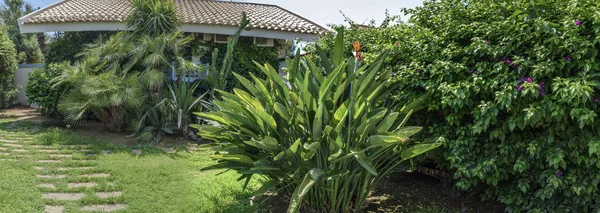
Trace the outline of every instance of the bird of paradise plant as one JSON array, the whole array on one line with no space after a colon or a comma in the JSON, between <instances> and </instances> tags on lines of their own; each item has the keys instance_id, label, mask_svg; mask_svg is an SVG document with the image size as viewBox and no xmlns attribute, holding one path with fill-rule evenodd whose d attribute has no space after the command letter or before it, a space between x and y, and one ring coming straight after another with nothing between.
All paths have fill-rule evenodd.
<instances>
[{"instance_id":1,"label":"bird of paradise plant","mask_svg":"<svg viewBox=\"0 0 600 213\"><path fill-rule=\"evenodd\" d=\"M343 40L344 32L339 31L331 56L318 49L317 53L321 59L321 67L307 57L297 57L286 62L289 73L289 82L285 82L273 67L258 65L266 77L259 78L251 74L251 80L234 73L234 75L244 88L234 88L232 93L218 90L222 98L213 101L214 107L208 112L195 114L218 125L195 125L201 137L217 142L207 146L214 148L216 152L212 157L219 163L204 169L231 169L238 172L247 184L253 176L262 176L268 180L254 195L262 195L269 190L290 198L288 212L298 212L302 207L305 211L328 212L360 212L365 206L367 197L378 182L400 164L437 147L441 143L421 144L411 140L411 136L419 132L422 128L405 126L411 113L423 107L420 100L403 106L400 111L394 111L396 102L391 100L391 93L399 86L386 82L391 72L381 68L388 53L383 53L371 66L360 66L358 58L344 58Z\"/></svg>"}]
</instances>

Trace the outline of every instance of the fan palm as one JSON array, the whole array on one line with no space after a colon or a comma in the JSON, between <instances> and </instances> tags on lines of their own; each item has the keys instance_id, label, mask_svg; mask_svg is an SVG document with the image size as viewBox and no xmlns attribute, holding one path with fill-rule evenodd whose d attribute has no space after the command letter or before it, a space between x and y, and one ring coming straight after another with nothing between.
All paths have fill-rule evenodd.
<instances>
[{"instance_id":1,"label":"fan palm","mask_svg":"<svg viewBox=\"0 0 600 213\"><path fill-rule=\"evenodd\" d=\"M136 34L144 34L154 36L171 33L177 31L177 27L179 26L178 19L176 15L176 9L172 1L168 0L129 0L131 6L136 9L126 18L127 27L133 29Z\"/></svg>"}]
</instances>

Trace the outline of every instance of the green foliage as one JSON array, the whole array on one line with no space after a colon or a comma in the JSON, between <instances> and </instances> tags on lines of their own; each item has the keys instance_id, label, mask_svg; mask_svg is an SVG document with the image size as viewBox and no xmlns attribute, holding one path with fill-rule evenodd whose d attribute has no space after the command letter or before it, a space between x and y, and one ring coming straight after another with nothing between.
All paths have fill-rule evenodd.
<instances>
[{"instance_id":1,"label":"green foliage","mask_svg":"<svg viewBox=\"0 0 600 213\"><path fill-rule=\"evenodd\" d=\"M9 38L6 31L5 27L0 26L0 108L8 107L14 104L16 95L16 90L14 82L14 72L18 69L17 64L16 57L16 51L14 45Z\"/></svg>"},{"instance_id":2,"label":"green foliage","mask_svg":"<svg viewBox=\"0 0 600 213\"><path fill-rule=\"evenodd\" d=\"M232 70L232 66L234 62L234 58L235 48L240 38L241 32L248 26L250 22L247 18L245 11L242 15L242 20L239 28L235 34L228 39L226 46L226 50L225 54L221 60L219 60L219 49L215 48L212 54L212 62L208 68L208 74L204 80L206 85L211 89L210 93L212 99L216 98L215 90L225 90L231 76ZM222 61L222 64L217 62Z\"/></svg>"},{"instance_id":3,"label":"green foliage","mask_svg":"<svg viewBox=\"0 0 600 213\"><path fill-rule=\"evenodd\" d=\"M46 66L42 68L36 69L33 72L29 73L28 82L25 91L30 102L42 107L43 107L42 114L49 115L54 115L57 113L57 109L58 101L60 100L65 88L64 86L54 87L52 81L52 80L61 74L66 67L70 66L66 63L62 63L58 64L53 63Z\"/></svg>"},{"instance_id":4,"label":"green foliage","mask_svg":"<svg viewBox=\"0 0 600 213\"><path fill-rule=\"evenodd\" d=\"M58 108L67 123L76 124L87 118L88 112L91 112L107 126L110 131L119 131L124 130L126 123L127 110L139 110L146 99L145 87L140 80L140 74L136 73L123 74L119 69L111 69L104 63L100 63L92 57L73 66L66 67L62 74L54 79L55 87L62 87L69 86L70 88L59 102Z\"/></svg>"},{"instance_id":5,"label":"green foliage","mask_svg":"<svg viewBox=\"0 0 600 213\"><path fill-rule=\"evenodd\" d=\"M167 82L168 88L168 93L162 101L147 110L144 115L141 116L137 125L138 137L143 141L151 141L155 143L160 142L165 134L187 133L188 125L192 123L193 112L201 110L201 102L203 101L205 94L198 96L194 94L198 87L199 82L192 83L188 82L183 82L177 83Z\"/></svg>"},{"instance_id":6,"label":"green foliage","mask_svg":"<svg viewBox=\"0 0 600 213\"><path fill-rule=\"evenodd\" d=\"M9 37L15 45L18 57L18 61L24 63L39 63L43 62L44 58L40 48L37 34L21 34L18 23L18 18L19 18L34 11L33 7L23 0L3 0L3 9L0 9L0 16L7 27Z\"/></svg>"},{"instance_id":7,"label":"green foliage","mask_svg":"<svg viewBox=\"0 0 600 213\"><path fill-rule=\"evenodd\" d=\"M57 33L53 39L47 44L45 54L45 63L48 64L57 63L61 63L67 61L73 63L83 59L79 55L88 45L107 40L114 32L91 32L69 32Z\"/></svg>"},{"instance_id":8,"label":"green foliage","mask_svg":"<svg viewBox=\"0 0 600 213\"><path fill-rule=\"evenodd\" d=\"M252 37L240 37L234 48L232 53L235 58L232 62L231 67L232 72L235 72L245 77L249 78L251 73L258 76L262 76L262 72L258 69L254 63L254 61L262 63L267 63L275 68L279 67L278 51L281 45L277 41L274 47L263 47L255 45ZM208 54L203 57L203 61L210 62L218 67L222 67L226 54L218 54L214 55L215 52L222 53L227 51L227 44L211 43L203 44L214 50L212 54ZM234 87L238 87L240 86L230 74L224 81L225 90L230 90ZM207 85L206 87L211 87Z\"/></svg>"},{"instance_id":9,"label":"green foliage","mask_svg":"<svg viewBox=\"0 0 600 213\"><path fill-rule=\"evenodd\" d=\"M352 39L362 40L370 54L366 54L366 63L371 63L377 53L387 49L396 54L390 59L388 68L395 71L394 82L400 86L396 95L398 100L409 100L425 92L431 95L428 111L415 114L415 119L425 123L429 134L448 135L449 142L438 164L455 171L456 185L463 190L480 186L486 188L486 198L496 199L508 205L508 212L600 212L600 164L598 147L600 120L596 119L600 100L598 92L599 55L600 41L597 37L600 27L600 2L589 0L558 1L554 0L536 1L517 0L511 1L442 0L425 2L423 7L406 11L411 18L408 25L391 26L386 28L353 30Z\"/></svg>"},{"instance_id":10,"label":"green foliage","mask_svg":"<svg viewBox=\"0 0 600 213\"><path fill-rule=\"evenodd\" d=\"M291 198L288 212L297 212L306 203L305 211L336 212L361 211L370 192L380 179L401 163L440 145L439 143L414 145L410 137L419 132L420 128L404 126L411 112L420 108L420 103L407 105L397 112L388 109L396 104L390 102L391 94L398 86L387 81L391 73L380 69L387 54L383 53L375 64L358 68L358 61L343 57L343 47L340 41L330 56L321 55L324 66L317 66L308 58L298 57L287 62L290 77L289 86L271 65L259 66L265 78L257 78L252 73L250 79L234 74L244 89L234 88L232 93L219 90L222 100L214 100L214 108L209 112L196 114L201 118L214 122L219 125L194 125L202 137L217 142L211 146L218 152L211 157L220 163L205 169L225 168L234 170L241 174L240 180L248 181L255 175L264 176L268 181L254 194L261 195L271 189ZM343 42L343 32L339 32L338 39Z\"/></svg>"},{"instance_id":11,"label":"green foliage","mask_svg":"<svg viewBox=\"0 0 600 213\"><path fill-rule=\"evenodd\" d=\"M177 12L174 3L168 0L129 0L129 2L135 10L126 18L127 28L133 29L136 34L141 34L154 36L158 35L171 33L177 31L178 23Z\"/></svg>"}]
</instances>

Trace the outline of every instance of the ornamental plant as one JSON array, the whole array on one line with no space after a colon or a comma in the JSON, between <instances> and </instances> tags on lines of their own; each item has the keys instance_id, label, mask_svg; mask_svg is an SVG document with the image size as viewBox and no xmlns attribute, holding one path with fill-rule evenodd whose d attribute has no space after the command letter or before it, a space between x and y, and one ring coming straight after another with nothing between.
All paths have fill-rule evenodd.
<instances>
[{"instance_id":1,"label":"ornamental plant","mask_svg":"<svg viewBox=\"0 0 600 213\"><path fill-rule=\"evenodd\" d=\"M436 156L438 166L454 172L456 187L467 190L482 188L485 198L497 200L507 205L507 212L600 212L600 121L597 117L600 99L598 84L600 41L597 36L600 31L600 2L591 0L563 1L552 0L530 1L525 0L503 1L443 0L439 1L425 1L423 6L405 11L411 18L408 25L400 25L377 29L354 29L349 39L366 38L366 62L370 64L381 50L392 51L387 69L394 70L394 82L400 85L396 93L397 100L411 100L424 92L431 95L428 110L416 113L412 116L428 129L427 134L442 134L448 137L448 146ZM329 37L326 43L333 43Z\"/></svg>"},{"instance_id":2,"label":"ornamental plant","mask_svg":"<svg viewBox=\"0 0 600 213\"><path fill-rule=\"evenodd\" d=\"M18 69L17 64L15 47L9 38L7 34L6 27L0 25L0 109L11 106L15 102L16 92L17 91L14 84L14 72Z\"/></svg>"},{"instance_id":3,"label":"ornamental plant","mask_svg":"<svg viewBox=\"0 0 600 213\"><path fill-rule=\"evenodd\" d=\"M25 89L29 102L34 103L38 106L43 107L42 112L44 115L59 116L57 109L58 103L60 99L61 99L65 89L69 86L54 86L52 80L61 74L69 66L67 62L58 64L54 62L42 68L36 69L32 72L28 74L28 82Z\"/></svg>"},{"instance_id":4,"label":"ornamental plant","mask_svg":"<svg viewBox=\"0 0 600 213\"><path fill-rule=\"evenodd\" d=\"M289 82L285 82L271 65L259 66L266 78L258 78L252 74L250 79L234 74L244 88L234 88L232 93L218 90L221 95L220 100L214 100L214 105L209 112L196 113L199 117L211 121L214 125L193 125L202 137L217 142L208 146L217 150L213 157L218 163L205 169L231 169L238 172L247 184L253 176L262 176L268 181L254 194L262 195L269 190L290 198L288 212L298 212L302 206L304 212L359 212L366 206L366 198L381 178L402 163L441 145L441 143L418 143L410 138L422 129L405 125L411 113L422 108L420 100L404 106L397 110L391 110L399 103L391 101L391 94L400 86L389 82L391 72L381 69L388 53L383 53L371 66L360 66L360 50L355 48L356 59L344 57L343 31L339 31L331 56L319 50L321 65L315 64L310 57L297 57L286 62L289 73Z\"/></svg>"}]
</instances>

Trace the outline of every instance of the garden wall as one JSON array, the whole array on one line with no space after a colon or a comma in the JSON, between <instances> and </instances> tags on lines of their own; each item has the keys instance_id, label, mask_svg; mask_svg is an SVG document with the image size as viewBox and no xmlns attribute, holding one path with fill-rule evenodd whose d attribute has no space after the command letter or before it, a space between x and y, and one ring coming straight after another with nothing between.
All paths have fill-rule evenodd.
<instances>
[{"instance_id":1,"label":"garden wall","mask_svg":"<svg viewBox=\"0 0 600 213\"><path fill-rule=\"evenodd\" d=\"M27 84L28 80L28 76L35 68L39 68L43 67L43 64L19 64L18 69L15 73L15 81L14 79L15 84L18 89L17 98L19 105L25 106L29 106L30 105L28 99L25 92L25 88Z\"/></svg>"}]
</instances>

